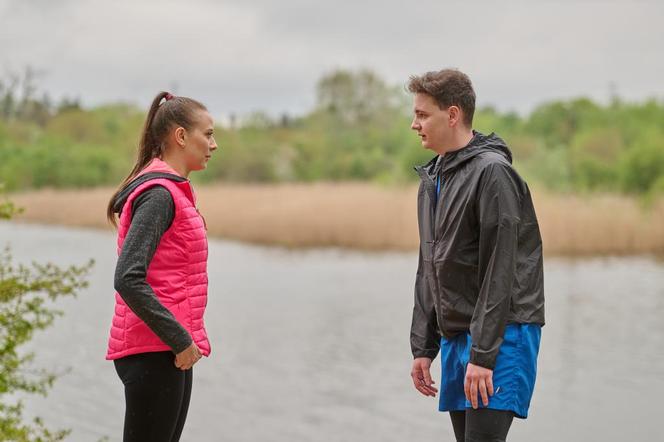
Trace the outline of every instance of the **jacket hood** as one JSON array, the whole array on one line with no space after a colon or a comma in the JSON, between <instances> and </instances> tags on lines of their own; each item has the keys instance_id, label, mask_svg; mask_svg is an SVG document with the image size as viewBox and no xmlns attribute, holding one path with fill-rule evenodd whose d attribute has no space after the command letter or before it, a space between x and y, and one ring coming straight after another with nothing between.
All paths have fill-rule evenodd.
<instances>
[{"instance_id":1,"label":"jacket hood","mask_svg":"<svg viewBox=\"0 0 664 442\"><path fill-rule=\"evenodd\" d=\"M124 205L131 194L137 187L146 182L155 179L162 178L169 179L176 182L185 182L187 179L175 174L164 172L149 172L140 175L125 185L116 197L113 206L113 211L118 214L120 214Z\"/></svg>"},{"instance_id":2,"label":"jacket hood","mask_svg":"<svg viewBox=\"0 0 664 442\"><path fill-rule=\"evenodd\" d=\"M511 164L512 162L512 156L511 152L504 141L494 133L486 135L479 132L473 131L474 135L468 145L456 151L450 152L446 154L442 157L442 161L438 161L439 156L435 157L425 165L415 169L425 169L429 174L434 175L438 173L442 167L443 174L457 168L477 155L488 152L498 153L502 156Z\"/></svg>"},{"instance_id":3,"label":"jacket hood","mask_svg":"<svg viewBox=\"0 0 664 442\"><path fill-rule=\"evenodd\" d=\"M125 185L117 195L113 204L113 212L120 214L124 205L131 194L137 187L146 182L153 179L162 178L169 179L176 182L185 182L189 180L181 176L166 162L159 158L153 158L138 174L134 179Z\"/></svg>"}]
</instances>

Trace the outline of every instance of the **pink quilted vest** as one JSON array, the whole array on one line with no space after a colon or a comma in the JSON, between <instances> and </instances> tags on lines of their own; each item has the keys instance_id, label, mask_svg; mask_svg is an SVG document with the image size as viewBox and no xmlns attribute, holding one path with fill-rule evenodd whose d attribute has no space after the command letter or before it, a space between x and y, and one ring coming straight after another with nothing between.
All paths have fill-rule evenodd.
<instances>
[{"instance_id":1,"label":"pink quilted vest","mask_svg":"<svg viewBox=\"0 0 664 442\"><path fill-rule=\"evenodd\" d=\"M168 189L174 199L175 215L171 226L163 235L147 271L147 281L162 304L171 311L180 324L188 331L204 356L209 356L211 349L204 325L203 316L207 301L207 258L208 252L205 225L195 206L195 196L189 181L177 182L168 179L156 178L143 183L131 193L123 207L119 222L117 246L119 255L130 225L132 203L141 192L155 185L161 185ZM113 316L106 359L112 360L133 354L172 350L137 317L116 291L115 312ZM160 159L154 159L139 175L151 172L164 172L178 175L173 169Z\"/></svg>"}]
</instances>

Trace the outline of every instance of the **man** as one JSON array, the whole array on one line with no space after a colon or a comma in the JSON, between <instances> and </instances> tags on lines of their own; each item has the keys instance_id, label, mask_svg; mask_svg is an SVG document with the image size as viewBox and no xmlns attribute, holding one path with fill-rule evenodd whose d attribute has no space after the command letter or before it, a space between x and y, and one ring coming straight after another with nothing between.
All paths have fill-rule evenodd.
<instances>
[{"instance_id":1,"label":"man","mask_svg":"<svg viewBox=\"0 0 664 442\"><path fill-rule=\"evenodd\" d=\"M414 117L411 127L420 136L422 146L439 154L427 164L416 168L421 180L418 196L418 212L420 247L411 333L411 346L414 359L411 374L415 388L427 397L438 393L430 374L431 362L440 350L442 371L439 404L439 411L449 411L457 442L504 441L514 417L526 418L533 391L544 310L542 245L537 221L528 187L511 165L512 156L504 141L494 134L486 136L471 129L476 96L469 78L459 70L448 69L411 77L408 89L414 96Z\"/></svg>"}]
</instances>

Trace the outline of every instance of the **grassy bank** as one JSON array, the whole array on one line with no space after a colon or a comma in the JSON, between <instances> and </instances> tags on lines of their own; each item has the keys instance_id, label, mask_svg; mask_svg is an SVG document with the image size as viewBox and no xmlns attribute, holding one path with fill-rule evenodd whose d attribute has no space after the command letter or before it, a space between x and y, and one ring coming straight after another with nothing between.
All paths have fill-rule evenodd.
<instances>
[{"instance_id":1,"label":"grassy bank","mask_svg":"<svg viewBox=\"0 0 664 442\"><path fill-rule=\"evenodd\" d=\"M336 246L368 250L416 250L418 242L415 201L416 187L381 187L369 184L351 183L336 184L323 183L310 185L296 184L272 185L221 185L201 186L197 189L201 212L206 218L209 235L253 243L299 247ZM535 202L547 255L584 255L664 253L664 200L660 200L645 210L635 198L613 195L576 196L551 194L535 191ZM97 188L88 190L44 190L13 194L11 198L26 211L16 219L21 221L104 228L109 228L104 216L106 202L113 188Z\"/></svg>"}]
</instances>

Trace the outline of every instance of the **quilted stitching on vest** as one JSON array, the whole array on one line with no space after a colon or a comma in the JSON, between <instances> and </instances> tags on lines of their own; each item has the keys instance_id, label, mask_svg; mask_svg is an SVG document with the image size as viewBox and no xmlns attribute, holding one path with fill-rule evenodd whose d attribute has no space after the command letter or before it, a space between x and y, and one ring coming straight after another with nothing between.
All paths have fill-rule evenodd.
<instances>
[{"instance_id":1,"label":"quilted stitching on vest","mask_svg":"<svg viewBox=\"0 0 664 442\"><path fill-rule=\"evenodd\" d=\"M172 196L175 204L175 216L171 227L164 233L147 271L147 281L163 305L171 311L179 322L190 334L204 356L208 356L211 350L204 324L203 316L207 302L207 290L208 286L207 267L208 248L204 223L195 206L195 197L188 181L179 183L166 179L159 178L145 182L132 192L123 207L118 229L117 248L119 254L130 225L132 203L139 194L154 185L161 185L168 189ZM138 353L171 350L149 328L144 322L135 315L116 291L115 297L116 301L108 345L107 359L115 359ZM148 173L160 165L153 163L141 173Z\"/></svg>"}]
</instances>

